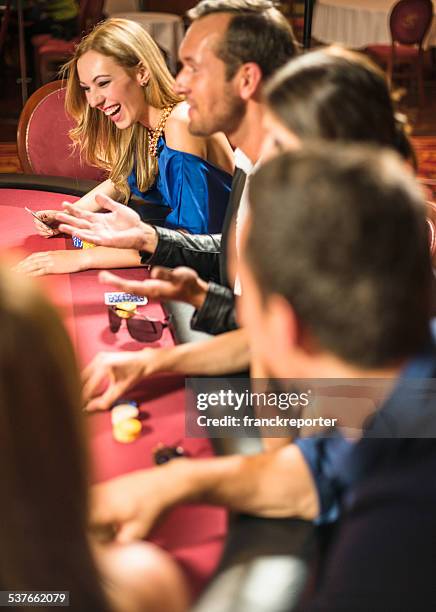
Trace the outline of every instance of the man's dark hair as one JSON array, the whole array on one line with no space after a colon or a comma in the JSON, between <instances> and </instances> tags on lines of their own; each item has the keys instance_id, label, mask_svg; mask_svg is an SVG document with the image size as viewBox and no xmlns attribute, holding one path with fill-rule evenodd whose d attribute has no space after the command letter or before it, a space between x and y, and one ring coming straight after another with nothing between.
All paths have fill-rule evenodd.
<instances>
[{"instance_id":1,"label":"man's dark hair","mask_svg":"<svg viewBox=\"0 0 436 612\"><path fill-rule=\"evenodd\" d=\"M280 294L288 300L302 324L312 333L322 347L349 363L364 367L382 367L409 356L422 348L428 340L431 296L431 269L427 224L420 190L395 154L387 151L380 152L364 147L325 146L320 149L287 153L266 163L253 177L250 183L250 198L253 220L246 246L246 258L262 295Z\"/></svg>"},{"instance_id":2,"label":"man's dark hair","mask_svg":"<svg viewBox=\"0 0 436 612\"><path fill-rule=\"evenodd\" d=\"M278 68L282 66L297 53L298 45L295 40L290 24L275 6L275 2L268 0L203 0L187 13L188 18L193 21L212 14L221 13L231 13L232 17L225 35L216 50L216 54L226 65L226 77L229 81L234 76L241 65L250 62L256 63L260 68L265 79L270 77Z\"/></svg>"},{"instance_id":3,"label":"man's dark hair","mask_svg":"<svg viewBox=\"0 0 436 612\"><path fill-rule=\"evenodd\" d=\"M385 75L379 68L363 55L336 47L331 47L306 54L282 67L273 77L265 87L265 98L271 110L294 134L303 139L311 138L375 144L386 146L394 149L413 163L414 157L413 149L404 131L404 124L395 113Z\"/></svg>"}]
</instances>

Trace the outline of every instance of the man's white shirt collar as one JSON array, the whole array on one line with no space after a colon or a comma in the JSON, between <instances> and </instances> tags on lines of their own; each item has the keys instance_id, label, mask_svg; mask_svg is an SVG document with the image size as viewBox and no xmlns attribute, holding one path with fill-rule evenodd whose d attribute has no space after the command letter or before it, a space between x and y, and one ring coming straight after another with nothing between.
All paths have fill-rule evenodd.
<instances>
[{"instance_id":1,"label":"man's white shirt collar","mask_svg":"<svg viewBox=\"0 0 436 612\"><path fill-rule=\"evenodd\" d=\"M234 158L235 166L240 169L248 176L253 172L255 166L247 155L240 149L236 148L234 151Z\"/></svg>"},{"instance_id":2,"label":"man's white shirt collar","mask_svg":"<svg viewBox=\"0 0 436 612\"><path fill-rule=\"evenodd\" d=\"M256 171L261 164L261 159L258 159L255 165L241 149L235 149L234 154L235 166L243 171L247 177L241 197L235 220L236 228L236 253L239 260L240 245L241 231L249 211L248 194L248 188L250 180L250 176ZM235 295L241 296L242 290L238 273L235 280L234 291Z\"/></svg>"}]
</instances>

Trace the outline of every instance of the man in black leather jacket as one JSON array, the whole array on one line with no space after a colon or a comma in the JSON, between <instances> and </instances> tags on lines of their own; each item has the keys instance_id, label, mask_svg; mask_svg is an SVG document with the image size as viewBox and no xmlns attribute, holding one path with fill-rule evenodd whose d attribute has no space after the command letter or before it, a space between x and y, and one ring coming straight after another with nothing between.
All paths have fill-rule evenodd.
<instances>
[{"instance_id":1,"label":"man in black leather jacket","mask_svg":"<svg viewBox=\"0 0 436 612\"><path fill-rule=\"evenodd\" d=\"M216 1L204 0L188 12L188 16L193 22L180 48L180 57L183 67L176 80L177 91L191 104L190 119L190 130L193 134L206 136L221 130L225 133L233 147L240 148L253 164L257 162L264 136L262 126L263 106L260 99L260 92L263 81L296 54L296 48L291 28L288 23L270 1L260 0ZM220 333L237 327L234 312L234 295L227 276L226 253L232 221L238 208L245 181L244 173L237 168L235 174L228 208L221 235L192 235L156 228L158 240L154 254L144 253L142 263L172 267L187 266L196 270L209 283L203 304L194 315L191 327L212 333Z\"/></svg>"}]
</instances>

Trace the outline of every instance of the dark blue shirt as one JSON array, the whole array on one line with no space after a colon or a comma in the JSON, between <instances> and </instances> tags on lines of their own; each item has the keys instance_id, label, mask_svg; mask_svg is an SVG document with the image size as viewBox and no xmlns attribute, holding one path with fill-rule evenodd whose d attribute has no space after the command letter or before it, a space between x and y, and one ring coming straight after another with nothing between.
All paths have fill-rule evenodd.
<instances>
[{"instance_id":1,"label":"dark blue shirt","mask_svg":"<svg viewBox=\"0 0 436 612\"><path fill-rule=\"evenodd\" d=\"M341 503L341 520L321 580L321 586L313 601L302 609L312 612L411 612L433 612L436 608L436 591L434 577L436 573L436 523L435 519L436 497L436 441L435 436L436 402L435 384L436 370L436 356L434 350L430 349L410 362L403 372L392 395L374 418L366 431L367 436L354 444L335 470L331 468ZM416 393L419 379L421 384L421 393Z\"/></svg>"},{"instance_id":2,"label":"dark blue shirt","mask_svg":"<svg viewBox=\"0 0 436 612\"><path fill-rule=\"evenodd\" d=\"M132 194L141 198L146 202L170 208L171 212L166 217L165 226L171 228L181 228L193 233L220 233L226 210L231 188L232 176L223 170L198 156L168 147L162 135L158 142L158 174L152 187L146 192L139 191L136 181L136 174L134 169L128 178L128 183ZM141 206L135 209L141 214ZM144 221L147 217L144 209Z\"/></svg>"},{"instance_id":3,"label":"dark blue shirt","mask_svg":"<svg viewBox=\"0 0 436 612\"><path fill-rule=\"evenodd\" d=\"M366 471L361 454L359 450L368 445L375 449L376 445L370 445L375 440L367 438L402 438L421 437L427 431L427 437L436 436L436 407L434 403L434 383L431 377L436 377L436 361L434 345L430 345L429 349L408 362L402 372L395 388L389 399L374 417L365 432L365 439L356 444L344 439L337 430L326 436L316 436L298 439L296 443L303 455L309 467L315 482L319 496L320 514L315 522L319 524L331 522L338 518L344 497L358 479L360 471ZM419 381L420 392L418 397L412 381Z\"/></svg>"}]
</instances>

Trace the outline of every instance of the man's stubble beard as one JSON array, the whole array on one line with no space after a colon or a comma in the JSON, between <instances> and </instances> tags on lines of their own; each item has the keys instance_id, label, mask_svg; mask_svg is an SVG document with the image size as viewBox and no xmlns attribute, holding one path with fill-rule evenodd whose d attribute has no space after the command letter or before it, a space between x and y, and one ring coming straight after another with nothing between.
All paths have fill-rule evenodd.
<instances>
[{"instance_id":1,"label":"man's stubble beard","mask_svg":"<svg viewBox=\"0 0 436 612\"><path fill-rule=\"evenodd\" d=\"M226 93L222 111L212 118L210 115L205 119L199 120L196 122L192 120L189 122L188 129L191 135L202 137L208 137L218 132L222 132L227 136L237 131L245 115L246 105L244 101L231 93Z\"/></svg>"}]
</instances>

